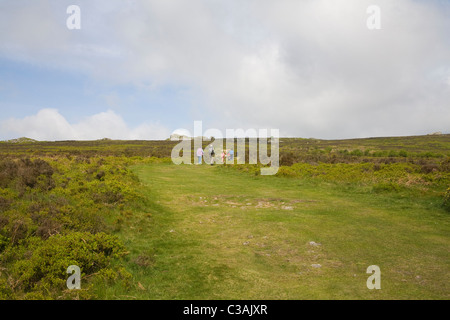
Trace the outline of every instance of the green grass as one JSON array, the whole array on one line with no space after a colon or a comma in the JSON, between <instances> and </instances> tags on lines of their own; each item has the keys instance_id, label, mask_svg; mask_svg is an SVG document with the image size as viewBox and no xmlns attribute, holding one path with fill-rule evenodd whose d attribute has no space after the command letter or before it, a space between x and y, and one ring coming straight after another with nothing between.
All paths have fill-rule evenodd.
<instances>
[{"instance_id":1,"label":"green grass","mask_svg":"<svg viewBox=\"0 0 450 320\"><path fill-rule=\"evenodd\" d=\"M0 142L0 299L320 299L448 299L449 252L450 164L450 134L439 136L428 136L333 140L280 138L280 167L277 176L259 176L259 166L250 165L222 166L174 166L168 158L177 141L79 141L35 142L19 139L22 143ZM55 235L67 240L81 232L89 247L96 245L93 236L102 231L109 235L101 242L107 242L118 237L128 253L121 258L107 257L104 265L92 265L80 256L75 262L83 271L81 292L65 291L67 254L65 245L58 247L53 259L44 260L50 271L39 272L41 252L52 249ZM374 264L380 266L382 274L382 290L368 290L366 268ZM33 288L25 286L24 277L32 277ZM318 242L321 246L311 246L310 241Z\"/></svg>"},{"instance_id":2,"label":"green grass","mask_svg":"<svg viewBox=\"0 0 450 320\"><path fill-rule=\"evenodd\" d=\"M439 205L439 198L429 194L417 198L412 191L373 193L371 188L359 188L314 180L252 175L219 167L189 165L149 164L133 166L133 170L142 182L141 191L146 201L134 210L122 215L122 223L116 233L130 252L124 265L133 276L133 287L126 289L119 284L95 286L101 299L428 299L449 299L449 216ZM381 290L368 290L366 268L371 265L378 265L381 270ZM320 242L320 246L311 246L309 241ZM321 268L314 268L311 264L320 264Z\"/></svg>"}]
</instances>

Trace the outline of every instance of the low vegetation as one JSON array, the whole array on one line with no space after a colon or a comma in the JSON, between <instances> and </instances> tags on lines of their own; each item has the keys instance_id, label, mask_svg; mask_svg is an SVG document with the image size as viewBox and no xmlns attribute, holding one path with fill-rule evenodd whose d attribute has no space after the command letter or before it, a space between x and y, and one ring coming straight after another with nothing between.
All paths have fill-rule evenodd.
<instances>
[{"instance_id":1,"label":"low vegetation","mask_svg":"<svg viewBox=\"0 0 450 320\"><path fill-rule=\"evenodd\" d=\"M276 177L261 177L259 165L195 166L173 166L169 157L175 141L84 141L42 142L26 139L0 143L0 299L89 299L168 298L268 298L347 297L352 295L344 280L335 285L345 294L337 296L326 280L335 279L337 270L358 270L349 259L363 259L356 252L371 248L374 258L384 257L395 283L389 294L376 296L380 298L412 297L427 298L448 298L448 290L429 272L424 264L435 263L430 269L445 274L449 268L443 262L448 246L448 214L450 207L450 135L344 140L280 139L280 167ZM355 223L366 232L384 226L383 236L398 242L382 250L370 245L365 233L357 233ZM394 249L419 264L417 279L402 285L407 274L400 261L393 260ZM66 285L68 265L78 265L82 271L83 290L68 290ZM310 265L319 263L308 250L296 249L288 244L296 243L301 247L311 239L324 245L315 249L325 268L311 272ZM291 285L299 274L310 274L303 282L316 290ZM343 242L353 231L354 252ZM354 298L370 298L365 291L356 291ZM335 226L342 235L322 231ZM418 247L428 250L421 263ZM223 229L214 222L230 225L230 229ZM420 290L414 289L414 281L420 282ZM413 228L409 237L407 225ZM214 286L220 286L219 296ZM275 272L278 280L270 276Z\"/></svg>"},{"instance_id":2,"label":"low vegetation","mask_svg":"<svg viewBox=\"0 0 450 320\"><path fill-rule=\"evenodd\" d=\"M130 275L120 268L116 270L110 269L110 259L123 257L127 251L112 232L119 222L118 217L136 204L139 196L137 192L139 185L137 178L127 167L139 159L121 157L82 157L70 158L66 157L20 158L16 159L9 157L0 162L0 292L5 299L52 298L65 297L65 280L68 276L66 270L69 265L77 265L83 270L83 276L91 282L100 277L126 278ZM83 298L96 297L87 289L83 291ZM154 161L148 157L147 162Z\"/></svg>"}]
</instances>

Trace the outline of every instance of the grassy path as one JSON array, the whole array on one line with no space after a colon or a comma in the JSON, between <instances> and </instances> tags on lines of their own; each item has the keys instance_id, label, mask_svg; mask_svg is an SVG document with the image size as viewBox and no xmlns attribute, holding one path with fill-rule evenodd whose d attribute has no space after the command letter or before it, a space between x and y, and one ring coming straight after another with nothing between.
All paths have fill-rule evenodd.
<instances>
[{"instance_id":1,"label":"grassy path","mask_svg":"<svg viewBox=\"0 0 450 320\"><path fill-rule=\"evenodd\" d=\"M143 191L149 202L143 211L129 212L118 234L130 250L127 267L133 274L136 285L131 291L123 292L121 288L104 288L102 294L108 298L134 297L140 299L423 299L450 299L448 282L449 272L449 218L443 211L431 209L427 203L388 195L378 195L341 189L325 184L273 177L256 177L223 168L205 166L180 166L161 164L133 167L143 184ZM381 290L369 290L366 286L368 265L378 265L381 269Z\"/></svg>"}]
</instances>

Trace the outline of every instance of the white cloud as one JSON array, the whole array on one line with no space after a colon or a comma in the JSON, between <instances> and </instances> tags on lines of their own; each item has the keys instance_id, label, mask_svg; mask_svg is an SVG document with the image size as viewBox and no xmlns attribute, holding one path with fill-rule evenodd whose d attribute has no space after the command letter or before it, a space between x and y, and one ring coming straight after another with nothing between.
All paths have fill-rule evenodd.
<instances>
[{"instance_id":1,"label":"white cloud","mask_svg":"<svg viewBox=\"0 0 450 320\"><path fill-rule=\"evenodd\" d=\"M129 83L154 90L165 84L188 87L194 100L202 103L199 114L208 114L211 126L221 128L279 128L282 135L309 136L329 138L417 134L450 129L450 88L446 85L450 60L450 41L448 35L450 28L450 3L441 1L379 0L375 2L381 9L381 30L369 31L366 26L367 6L374 4L372 0L236 1L213 2L200 0L142 1L78 1L82 16L82 29L74 32L65 29L65 2L51 5L49 1L16 1L28 6L10 5L0 8L0 30L9 30L0 34L1 54L10 58L59 68L74 69L106 82ZM435 70L448 70L445 75L439 74ZM110 97L108 103L113 104L116 98Z\"/></svg>"},{"instance_id":2,"label":"white cloud","mask_svg":"<svg viewBox=\"0 0 450 320\"><path fill-rule=\"evenodd\" d=\"M94 140L103 138L133 140L150 140L167 139L170 133L168 129L156 123L145 123L131 129L125 122L121 116L110 110L87 117L80 122L71 124L55 109L42 109L37 114L20 119L9 119L0 121L0 135L11 138L22 137L22 136L38 140L48 141L61 140Z\"/></svg>"}]
</instances>

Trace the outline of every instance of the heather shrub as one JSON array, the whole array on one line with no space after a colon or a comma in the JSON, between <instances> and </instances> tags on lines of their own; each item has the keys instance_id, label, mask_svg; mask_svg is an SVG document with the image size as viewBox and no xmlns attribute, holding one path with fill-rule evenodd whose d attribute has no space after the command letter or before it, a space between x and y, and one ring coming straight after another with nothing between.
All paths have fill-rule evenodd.
<instances>
[{"instance_id":1,"label":"heather shrub","mask_svg":"<svg viewBox=\"0 0 450 320\"><path fill-rule=\"evenodd\" d=\"M280 154L280 165L283 166L289 166L295 163L296 161L296 160L292 152L288 152L290 153L284 153Z\"/></svg>"},{"instance_id":2,"label":"heather shrub","mask_svg":"<svg viewBox=\"0 0 450 320\"><path fill-rule=\"evenodd\" d=\"M7 188L10 184L17 176L18 167L16 163L14 161L10 160L6 160L4 161L0 161L0 188Z\"/></svg>"},{"instance_id":3,"label":"heather shrub","mask_svg":"<svg viewBox=\"0 0 450 320\"><path fill-rule=\"evenodd\" d=\"M16 161L8 160L0 162L0 188L6 188L11 186L15 183L14 188L18 190L23 194L28 188L31 189L38 187L44 191L52 189L55 186L52 177L54 171L50 164L43 160L39 159L32 160L27 158Z\"/></svg>"}]
</instances>

